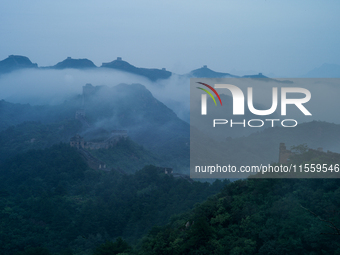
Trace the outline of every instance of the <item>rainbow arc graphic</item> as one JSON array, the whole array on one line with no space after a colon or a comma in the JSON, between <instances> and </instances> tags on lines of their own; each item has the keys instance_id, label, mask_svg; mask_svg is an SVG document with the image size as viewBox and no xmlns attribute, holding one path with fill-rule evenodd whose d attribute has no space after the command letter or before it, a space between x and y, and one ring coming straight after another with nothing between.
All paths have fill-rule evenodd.
<instances>
[{"instance_id":1,"label":"rainbow arc graphic","mask_svg":"<svg viewBox=\"0 0 340 255\"><path fill-rule=\"evenodd\" d=\"M196 82L198 83L205 86L211 90L217 97L218 98L221 105L222 107L222 102L220 97L216 90L211 86L207 84L200 82ZM202 90L206 92L213 100L216 106L217 106L217 103L214 97L210 91L206 89L199 87L197 87L197 88Z\"/></svg>"}]
</instances>

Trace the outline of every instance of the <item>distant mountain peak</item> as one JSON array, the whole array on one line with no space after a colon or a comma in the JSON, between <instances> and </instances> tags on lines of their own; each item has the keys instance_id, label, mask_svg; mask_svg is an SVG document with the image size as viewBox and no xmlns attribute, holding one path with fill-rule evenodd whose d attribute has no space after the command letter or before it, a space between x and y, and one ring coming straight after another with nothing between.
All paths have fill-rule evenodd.
<instances>
[{"instance_id":1,"label":"distant mountain peak","mask_svg":"<svg viewBox=\"0 0 340 255\"><path fill-rule=\"evenodd\" d=\"M85 58L86 59L74 59L70 57L67 57L66 59L58 63L54 66L51 68L60 69L73 68L77 69L92 68L96 68L95 64L92 61Z\"/></svg>"},{"instance_id":2,"label":"distant mountain peak","mask_svg":"<svg viewBox=\"0 0 340 255\"><path fill-rule=\"evenodd\" d=\"M207 65L204 65L203 67L194 70L189 73L189 76L200 78L213 78L230 77L237 77L237 76L229 74L229 73L216 72L208 68Z\"/></svg>"},{"instance_id":3,"label":"distant mountain peak","mask_svg":"<svg viewBox=\"0 0 340 255\"><path fill-rule=\"evenodd\" d=\"M146 77L152 81L155 81L159 79L166 79L168 78L173 74L164 68L160 69L139 68L132 65L126 61L122 60L122 58L121 57L117 57L117 59L111 62L107 63L103 63L101 67L107 68L111 68L139 75Z\"/></svg>"},{"instance_id":4,"label":"distant mountain peak","mask_svg":"<svg viewBox=\"0 0 340 255\"><path fill-rule=\"evenodd\" d=\"M268 78L268 77L263 75L262 73L259 73L255 75L244 75L243 78Z\"/></svg>"},{"instance_id":5,"label":"distant mountain peak","mask_svg":"<svg viewBox=\"0 0 340 255\"><path fill-rule=\"evenodd\" d=\"M36 68L39 66L35 63L32 63L29 58L24 56L18 55L9 55L9 57L1 61L0 62L0 73L5 73L20 69L27 68Z\"/></svg>"},{"instance_id":6,"label":"distant mountain peak","mask_svg":"<svg viewBox=\"0 0 340 255\"><path fill-rule=\"evenodd\" d=\"M106 67L111 68L118 69L129 72L137 72L138 68L132 65L125 61L123 61L121 57L117 57L117 59L112 61L113 62L106 63L102 63L102 66L100 67Z\"/></svg>"}]
</instances>

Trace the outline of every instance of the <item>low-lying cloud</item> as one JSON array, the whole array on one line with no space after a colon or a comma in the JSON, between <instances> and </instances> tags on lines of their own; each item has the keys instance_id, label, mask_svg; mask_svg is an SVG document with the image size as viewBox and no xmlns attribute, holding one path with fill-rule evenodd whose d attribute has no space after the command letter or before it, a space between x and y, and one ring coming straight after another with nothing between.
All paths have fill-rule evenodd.
<instances>
[{"instance_id":1,"label":"low-lying cloud","mask_svg":"<svg viewBox=\"0 0 340 255\"><path fill-rule=\"evenodd\" d=\"M73 69L56 70L48 69L30 69L20 70L0 76L0 83L1 93L0 98L13 103L28 103L34 105L51 104L53 105L62 103L66 99L82 93L82 88L86 83L90 83L95 86L100 85L105 85L111 87L123 83L129 84L136 83L143 84L154 96L176 112L181 117L188 121L189 111L189 79L174 75L170 78L166 80L160 80L153 82L144 77L116 70L99 68L97 69L87 69L83 70Z\"/></svg>"},{"instance_id":2,"label":"low-lying cloud","mask_svg":"<svg viewBox=\"0 0 340 255\"><path fill-rule=\"evenodd\" d=\"M161 101L171 109L182 119L189 122L190 95L189 78L185 76L173 75L168 79L152 82L144 77L116 70L110 69L99 68L86 70L70 69L59 70L45 69L28 69L16 71L8 74L4 74L0 76L0 86L1 90L0 99L15 103L28 103L34 105L51 104L53 105L62 103L63 101L76 95L82 93L82 88L86 83L90 83L95 86L100 85L105 85L111 87L123 83L130 84L135 83L139 83L143 85L152 93L154 97ZM336 86L332 83L326 82L322 84L315 82L316 80L311 79L306 88L311 91L312 97L310 101L307 105L309 110L313 116L302 120L305 121L319 120L336 123L340 123L340 117L337 113L337 110L340 106L340 100L337 99L340 92L340 86ZM266 105L267 101L270 108L271 88L264 85L254 87L254 101L258 103ZM277 83L277 87L294 86L294 84ZM242 89L246 96L246 87Z\"/></svg>"}]
</instances>

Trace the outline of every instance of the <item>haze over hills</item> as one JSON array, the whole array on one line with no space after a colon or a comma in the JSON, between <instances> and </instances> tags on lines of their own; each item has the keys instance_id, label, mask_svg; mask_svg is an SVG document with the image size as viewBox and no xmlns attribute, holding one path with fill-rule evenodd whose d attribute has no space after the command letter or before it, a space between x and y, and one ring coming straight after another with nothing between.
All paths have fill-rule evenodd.
<instances>
[{"instance_id":1,"label":"haze over hills","mask_svg":"<svg viewBox=\"0 0 340 255\"><path fill-rule=\"evenodd\" d=\"M161 69L139 68L132 65L118 57L117 59L109 63L103 63L101 68L113 69L137 75L143 76L147 78L152 81L156 81L160 79L167 79L173 74L163 68ZM23 69L27 68L38 67L38 65L31 62L28 57L14 55L10 55L9 57L1 61L0 62L0 73L8 73L15 70ZM60 62L53 66L41 67L39 68L48 69L88 69L98 67L90 60L86 59L74 59L68 56L66 59Z\"/></svg>"},{"instance_id":2,"label":"haze over hills","mask_svg":"<svg viewBox=\"0 0 340 255\"><path fill-rule=\"evenodd\" d=\"M155 225L164 225L172 215L188 211L197 203L216 193L228 182L215 181L213 185L188 179L190 126L180 118L148 89L153 87L145 79L147 86L137 83L120 83L114 86L95 86L87 84L75 94L68 94L68 99L57 105L46 104L42 105L16 104L0 100L0 209L2 231L0 235L0 245L6 254L39 254L39 249L45 248L56 254L106 254L93 252L94 247L113 244L109 241L121 236L133 244ZM314 205L316 201L322 201L315 207L324 208L325 202L333 210L332 204L328 200L331 191L336 191L334 200L336 205L338 186L325 179L325 185L317 186L324 189L326 198L321 196L319 190L313 193L306 189L302 179L296 194L294 182L280 181L275 185L276 180L241 180L225 187L217 197L210 199L202 206L196 206L196 216L189 212L184 215L172 217L170 230L166 227L155 227L146 238L142 239L141 254L158 254L169 251L168 246L187 255L213 240L211 247L220 248L221 254L252 254L248 251L266 250L261 254L267 254L275 248L285 253L287 241L296 246L295 254L300 254L302 244L293 242L287 234L278 239L267 231L275 223L278 230L285 229L289 234L292 228L301 223L299 210L293 218L292 206L296 197L306 194L297 201L303 203L313 194L320 199L311 201L309 205ZM312 148L322 147L326 150L339 151L340 125L324 122L314 121L307 123L301 123L294 129L279 127L252 130L239 127L246 137L233 136L226 125L220 134L218 142L225 144L224 156L231 164L238 165L266 164L279 161L279 143L285 143L287 148L305 143ZM128 138L121 139L109 148L84 148L94 157L107 166L106 170L92 168L79 149L71 147L70 138L81 136L88 143L103 143L116 131L127 131ZM89 69L100 70L104 73L113 72L109 67L96 67L89 59L76 60L69 58L46 70L34 71L33 76L37 73L55 74L78 73L88 79L93 78L85 75ZM158 92L168 97L174 88L174 83L182 78L187 84L188 78L173 77L163 83L169 86L157 86ZM115 60L112 65L114 69L131 73L140 71L125 61ZM316 230L307 222L297 236L303 236L306 251L310 251L307 237ZM26 58L25 63L8 62L12 69L37 67ZM328 240L316 238L314 245L328 247ZM232 98L226 95L221 95L224 104L231 108ZM200 68L195 74L204 76L215 71ZM54 85L48 81L40 89L49 89ZM281 245L272 244L271 239L282 241ZM256 118L247 111L244 118ZM69 247L70 252L61 253L64 247ZM254 104L254 108L261 109L262 105ZM315 190L313 183L309 181L311 190ZM283 221L281 210L287 214ZM54 69L65 69L82 69L63 71ZM79 89L79 84L69 83ZM310 216L307 221L312 221L315 216ZM171 167L176 174L167 171ZM253 78L264 78L259 74ZM260 208L252 207L258 203ZM24 92L30 89L30 83ZM57 87L62 91L66 87ZM209 254L213 248L204 253ZM297 222L290 223L292 218Z\"/></svg>"},{"instance_id":3,"label":"haze over hills","mask_svg":"<svg viewBox=\"0 0 340 255\"><path fill-rule=\"evenodd\" d=\"M7 58L0 61L0 74L7 73L17 70L29 68L58 69L89 69L98 67L90 60L85 58L83 59L74 59L69 57L53 66L42 67L38 67L38 64L32 62L28 57L17 55L11 55ZM174 73L163 68L159 69L155 68L144 68L136 67L119 57L117 59L107 63L102 63L101 68L113 69L145 77L154 82L155 81L170 78ZM184 75L188 77L203 78L241 77L248 78L268 78L261 73L255 74L235 75L225 72L217 72L208 68L205 64L203 67L193 70L187 74ZM340 66L336 64L332 64L324 63L324 64L310 71L302 77L309 78L335 78L340 77Z\"/></svg>"},{"instance_id":4,"label":"haze over hills","mask_svg":"<svg viewBox=\"0 0 340 255\"><path fill-rule=\"evenodd\" d=\"M112 87L87 85L88 89L87 94L80 95L57 106L34 106L17 104L1 101L0 107L1 113L1 128L0 137L3 142L3 155L7 155L11 151L21 152L31 148L44 148L59 142L68 143L70 138L77 133L84 137L85 141L102 140L113 130L127 130L132 141L139 144L156 155L161 155L164 162L178 162L170 166L185 172L189 164L189 124L179 119L174 112L159 101L143 86L139 84L122 84ZM340 152L340 148L338 145L340 125L324 122L314 122L299 124L294 130L281 127L269 128L263 130L257 129L252 130L253 134L246 128L240 127L232 131L243 132L246 136L233 138L229 128L225 126L220 135L220 141L226 143L226 150L231 163L236 162L250 163L254 160L259 163L269 162L277 162L279 145L282 141L289 147L305 143L312 148L322 147L326 150ZM90 126L82 126L80 121L75 118L75 114L79 109L83 109ZM149 154L144 152L140 155L147 160L152 158ZM138 156L140 150L127 152ZM105 154L99 154L104 159L110 156ZM224 102L231 103L229 99L224 97ZM36 121L31 123L26 121ZM314 134L311 138L310 133Z\"/></svg>"},{"instance_id":5,"label":"haze over hills","mask_svg":"<svg viewBox=\"0 0 340 255\"><path fill-rule=\"evenodd\" d=\"M95 127L101 127L107 129L126 129L133 140L144 146L151 151L172 157L183 158L187 159L189 155L189 124L179 119L173 111L155 98L143 85L137 84L121 84L111 88L103 86L97 93L90 95L88 99L85 98L85 108L87 118L93 123Z\"/></svg>"},{"instance_id":6,"label":"haze over hills","mask_svg":"<svg viewBox=\"0 0 340 255\"><path fill-rule=\"evenodd\" d=\"M160 153L169 158L176 158L182 160L184 165L189 156L189 124L179 119L173 111L153 96L145 86L136 83L134 84L122 84L112 87L100 86L93 87L93 94L86 98L86 104L82 106L82 96L76 96L61 104L51 106L47 105L35 106L24 104L15 104L5 101L0 102L1 115L0 126L0 131L27 121L40 121L44 125L59 123L65 120L74 119L75 112L79 109L85 109L86 117L91 124L93 129L103 129L109 132L113 129L124 129L129 130L129 135L133 141L156 153ZM58 69L72 68L79 69L88 68L98 70L107 70L114 69L142 75L150 75L153 80L158 71L171 73L166 70L137 68L120 58L109 63L105 63L100 67L96 67L89 59L76 59L68 58L49 68ZM271 147L268 151L264 150L263 158L268 153L270 160L276 160L272 151L280 141L287 142L289 146L298 144L290 144L286 139L301 143L310 141L308 137L301 139L302 135L294 134L297 128L286 137L284 129L278 129L275 144L264 144L264 148ZM13 55L1 62L3 66L12 67L6 70L16 70L20 68L24 69L38 67L27 58ZM226 136L222 139L228 139L246 136L245 141L254 139L255 135L249 136L252 132L263 130L259 129L243 128L225 132ZM205 66L191 72L192 77L219 76L237 77L231 74L216 72ZM90 130L80 130L81 135L89 140L91 134ZM328 149L337 150L336 145L327 146L330 140L319 145ZM254 152L254 157L261 152L256 152L256 143L252 142L248 144ZM167 94L174 85L170 83L167 90L159 90L159 94ZM226 104L232 106L232 99L227 96L223 96ZM266 77L260 74L243 77L260 78ZM66 135L62 133L63 142L68 141L69 137L65 139ZM245 118L251 118L255 117L246 112ZM264 107L255 103L255 107L260 109ZM275 129L263 131L270 133ZM148 69L151 73L142 73ZM52 140L48 144L54 143L56 139ZM332 130L326 134L334 134ZM227 118L232 116L222 115ZM72 135L66 132L68 136Z\"/></svg>"},{"instance_id":7,"label":"haze over hills","mask_svg":"<svg viewBox=\"0 0 340 255\"><path fill-rule=\"evenodd\" d=\"M0 125L0 137L3 137L3 148L12 148L18 151L29 148L43 148L59 141L68 143L71 136L79 133L88 141L102 137L114 130L124 129L128 131L128 136L134 141L155 153L170 161L174 159L183 166L188 167L189 147L189 125L178 118L174 112L155 98L142 84L121 84L112 88L104 86L94 86L87 84L84 88L83 94L70 99L59 105L51 106L47 105L41 106L34 106L19 104L14 104L4 101L0 101L0 114L1 118ZM75 119L75 114L81 108L89 124L81 127L79 120ZM35 121L36 124L30 124L24 125L25 121Z\"/></svg>"},{"instance_id":8,"label":"haze over hills","mask_svg":"<svg viewBox=\"0 0 340 255\"><path fill-rule=\"evenodd\" d=\"M121 56L111 62L107 63L102 63L101 68L113 69L145 77L154 82L160 80L169 79L173 74L172 72L167 70L164 68L159 69L155 68L144 68L136 67L126 61L122 60ZM33 64L27 57L23 56L14 55L10 55L9 57L1 61L0 62L0 73L8 73L16 70L30 68L36 68L39 66L37 64ZM91 60L85 58L83 59L74 59L68 56L66 59L60 62L53 66L38 67L44 69L87 69L98 68ZM223 77L234 77L257 78L266 78L261 73L253 75L249 75L239 76L228 73L220 72L216 72L210 69L206 65L201 68L196 69L183 76L190 77L202 78Z\"/></svg>"},{"instance_id":9,"label":"haze over hills","mask_svg":"<svg viewBox=\"0 0 340 255\"><path fill-rule=\"evenodd\" d=\"M307 78L340 78L340 65L324 63L324 64L308 72L305 76Z\"/></svg>"}]
</instances>

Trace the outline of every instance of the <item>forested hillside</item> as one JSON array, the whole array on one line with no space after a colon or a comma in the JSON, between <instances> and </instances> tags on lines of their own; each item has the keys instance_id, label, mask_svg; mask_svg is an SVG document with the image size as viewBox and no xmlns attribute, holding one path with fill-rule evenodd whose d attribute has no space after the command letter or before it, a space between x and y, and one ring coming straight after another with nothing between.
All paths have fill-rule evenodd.
<instances>
[{"instance_id":1,"label":"forested hillside","mask_svg":"<svg viewBox=\"0 0 340 255\"><path fill-rule=\"evenodd\" d=\"M340 254L340 222L339 218L340 206L340 179L248 179L246 180L239 180L229 184L218 194L211 197L188 213L172 218L169 224L163 227L153 229L143 240L138 250L139 254L255 254ZM327 153L300 150L300 154L293 157L292 162L297 164L308 163L326 163L330 164L339 163L339 154ZM306 148L300 145L300 149Z\"/></svg>"},{"instance_id":2,"label":"forested hillside","mask_svg":"<svg viewBox=\"0 0 340 255\"><path fill-rule=\"evenodd\" d=\"M92 86L89 93L76 96L57 106L36 106L13 104L0 100L0 144L0 240L1 254L29 255L33 254L73 255L136 254L340 254L339 245L340 222L338 218L340 192L338 179L250 179L233 182L217 180L211 184L191 180L186 176L166 174L164 169L170 167L176 172L188 173L189 159L189 125L178 118L176 114L159 101L141 84L121 84L115 87ZM294 144L297 155L290 157L290 162L295 164L316 163L338 164L339 154L307 149L303 143L314 149L321 147L337 151L340 125L324 122L315 121L299 124L293 131L278 127L266 129L248 136L236 138L226 137L220 142L227 142L226 157L245 164L255 159L261 163L277 162L280 142L285 142L288 148ZM111 138L114 130L122 130L128 134L106 148L86 150L94 157L107 165L105 171L92 170L76 148L69 147L70 138L78 133L87 142L104 142ZM85 116L77 119L75 112L83 112Z\"/></svg>"},{"instance_id":3,"label":"forested hillside","mask_svg":"<svg viewBox=\"0 0 340 255\"><path fill-rule=\"evenodd\" d=\"M76 254L91 254L96 246L121 236L132 245L140 238L147 233L151 226L165 224L172 215L187 211L195 204L218 192L227 182L216 181L212 184L197 182L192 182L185 179L177 179L170 175L165 174L163 168L152 166L147 166L132 175L125 175L115 171L96 171L89 168L75 149L66 144L59 144L43 150L30 150L5 161L0 167L0 240L1 254L14 254L19 251L26 255L33 251L39 251L55 254L68 250Z\"/></svg>"}]
</instances>

